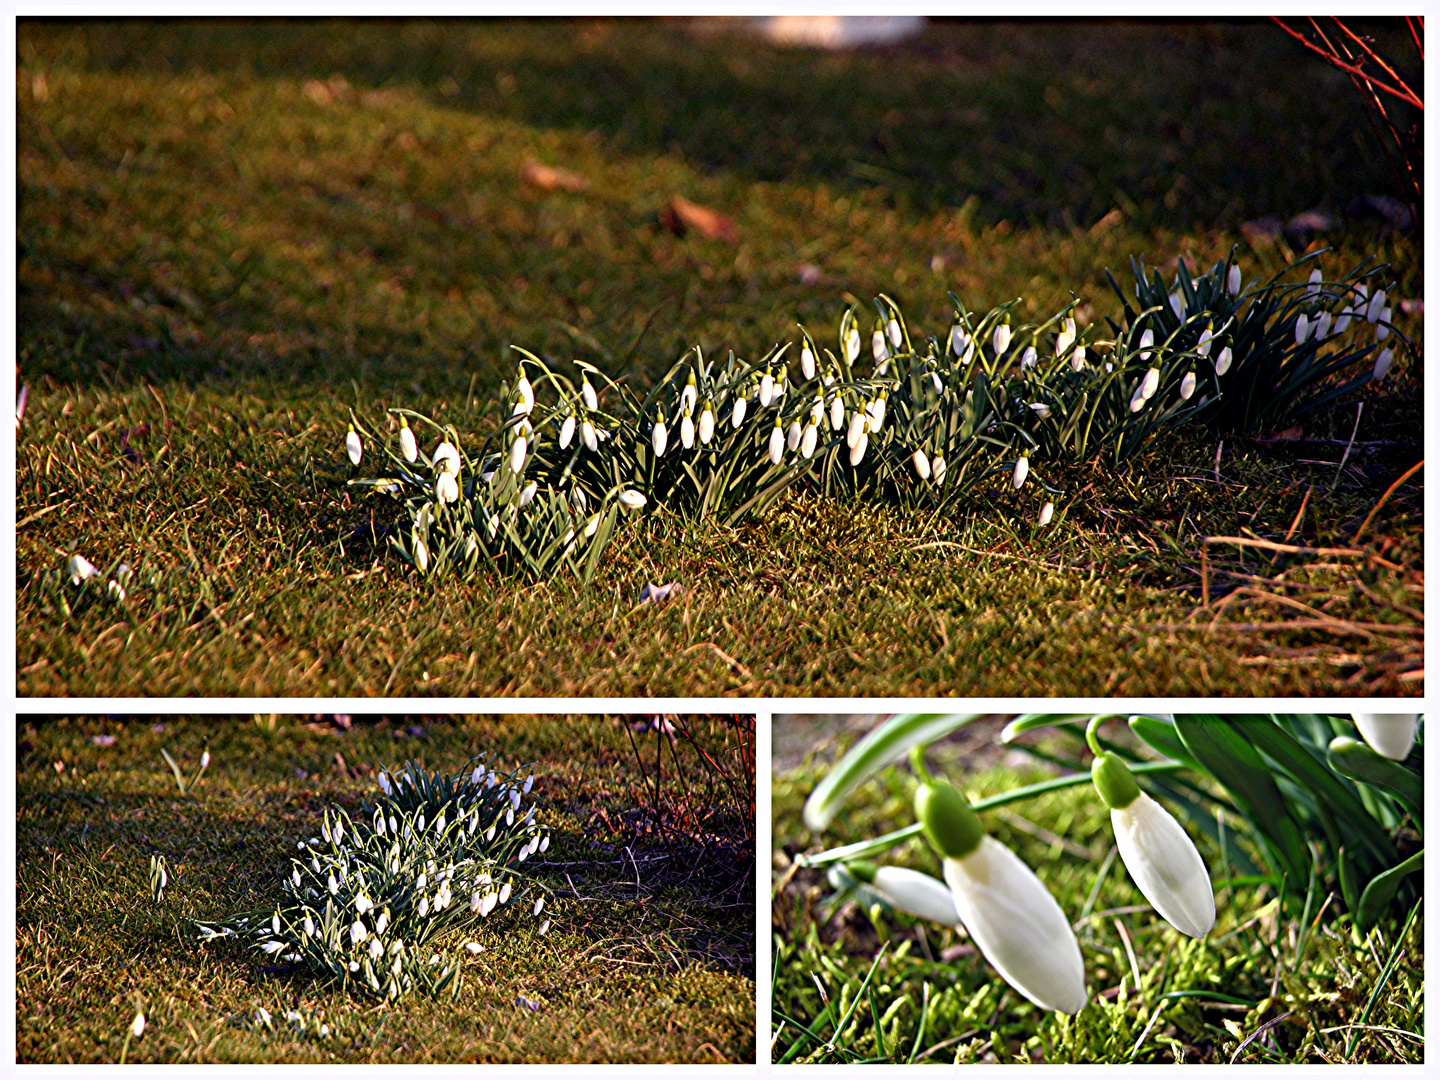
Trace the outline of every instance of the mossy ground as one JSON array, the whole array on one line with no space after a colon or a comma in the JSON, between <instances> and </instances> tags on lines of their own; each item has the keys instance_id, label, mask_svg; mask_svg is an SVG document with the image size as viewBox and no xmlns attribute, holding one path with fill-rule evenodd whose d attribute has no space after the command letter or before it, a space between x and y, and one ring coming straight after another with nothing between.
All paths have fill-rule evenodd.
<instances>
[{"instance_id":1,"label":"mossy ground","mask_svg":"<svg viewBox=\"0 0 1440 1080\"><path fill-rule=\"evenodd\" d=\"M17 1059L24 1062L168 1062L753 1061L755 1052L753 800L744 811L683 739L655 771L656 734L626 730L641 717L439 718L414 716L360 721L343 733L325 717L21 719L17 760ZM334 802L353 810L374 786L374 767L416 759L432 770L455 770L484 749L511 766L535 760L541 820L553 827L553 841L534 872L551 891L549 933L541 938L528 910L476 928L483 953L464 956L461 990L455 999L411 996L390 1007L351 999L305 974L269 971L264 958L223 943L200 946L190 919L214 918L262 905L285 871L295 838L316 834L324 808ZM753 778L753 729L696 717L688 721L697 741L737 781L747 755ZM182 796L159 751L164 747L191 778L207 745L211 764L191 796ZM158 906L151 898L147 874L152 853L166 855L171 884ZM296 1035L282 1017L292 1009L324 1019L331 1036ZM137 1009L149 1021L141 1039L125 1039ZM253 1024L259 1007L272 1014L274 1030ZM96 746L95 735L115 735L113 746Z\"/></svg>"},{"instance_id":2,"label":"mossy ground","mask_svg":"<svg viewBox=\"0 0 1440 1080\"><path fill-rule=\"evenodd\" d=\"M512 342L560 362L584 358L641 386L691 346L755 358L803 322L827 341L845 304L887 292L925 333L949 327L949 289L977 310L1021 295L1023 319L1049 314L1078 293L1094 321L1118 310L1103 271L1125 275L1132 255L1171 272L1179 256L1203 270L1236 246L1247 277L1280 269L1306 246L1334 245L1334 270L1372 255L1393 266L1395 300L1423 296L1421 240L1350 212L1358 198L1387 191L1388 175L1347 82L1267 23L935 23L912 45L842 56L776 49L726 34L698 37L673 20L98 21L19 23L19 368L30 393L17 460L17 673L22 695L669 695L1418 694L1423 646L1420 478L1403 483L1355 541L1386 488L1421 457L1423 370L1402 354L1393 379L1366 388L1356 447L1340 468L1355 409L1307 422L1302 440L1216 442L1190 430L1163 440L1124 467L1034 468L1063 491L1055 524L1033 530L1038 503L989 490L946 520L797 496L768 517L731 530L654 515L621 536L592 584L417 580L384 550L396 509L345 488L346 411L413 406L468 430L513 363ZM39 582L74 552L137 572L129 603L58 613ZM667 232L657 214L677 194L733 216L738 244ZM1344 223L1302 244L1244 226L1318 206ZM582 172L589 190L543 192L520 179L528 158ZM686 596L660 609L633 607L644 582L681 581ZM1204 543L1207 536L1257 537L1303 549L1279 554ZM1424 317L1412 311L1396 323L1419 341Z\"/></svg>"},{"instance_id":3,"label":"mossy ground","mask_svg":"<svg viewBox=\"0 0 1440 1080\"><path fill-rule=\"evenodd\" d=\"M799 820L803 802L838 753L825 752L773 777L772 1060L802 1062L883 1061L894 1062L1223 1063L1422 1062L1424 1024L1423 916L1416 918L1403 943L1400 959L1366 1020L1360 1019L1402 926L1388 919L1362 939L1329 904L1308 929L1295 914L1278 911L1274 890L1227 886L1218 848L1203 837L1197 842L1217 884L1218 923L1203 943L1179 934L1152 909L1115 858L1108 811L1087 784L985 814L986 827L1031 866L1077 923L1091 1002L1075 1017L1041 1011L1004 983L958 931L904 916L874 921L853 902L832 911L824 871L794 867L794 856L869 838L912 823L913 776L893 768L859 790L824 836L813 836ZM928 759L976 799L1045 778L983 747L984 767L972 771L954 748L939 744ZM879 859L939 876L939 860L919 837Z\"/></svg>"}]
</instances>

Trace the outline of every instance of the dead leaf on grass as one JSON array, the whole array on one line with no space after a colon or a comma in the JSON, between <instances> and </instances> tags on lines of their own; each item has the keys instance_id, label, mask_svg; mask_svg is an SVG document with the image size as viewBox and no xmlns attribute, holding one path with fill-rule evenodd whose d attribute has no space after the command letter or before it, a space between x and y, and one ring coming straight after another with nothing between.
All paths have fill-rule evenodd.
<instances>
[{"instance_id":1,"label":"dead leaf on grass","mask_svg":"<svg viewBox=\"0 0 1440 1080\"><path fill-rule=\"evenodd\" d=\"M521 179L545 192L560 190L575 193L583 192L589 188L590 182L584 175L562 168L545 165L533 159L528 159L521 168Z\"/></svg>"},{"instance_id":2,"label":"dead leaf on grass","mask_svg":"<svg viewBox=\"0 0 1440 1080\"><path fill-rule=\"evenodd\" d=\"M713 240L717 239L731 245L739 243L739 234L733 219L713 209L694 203L679 196L672 196L667 206L660 211L659 219L662 225L678 236L683 236L691 229L705 238Z\"/></svg>"}]
</instances>

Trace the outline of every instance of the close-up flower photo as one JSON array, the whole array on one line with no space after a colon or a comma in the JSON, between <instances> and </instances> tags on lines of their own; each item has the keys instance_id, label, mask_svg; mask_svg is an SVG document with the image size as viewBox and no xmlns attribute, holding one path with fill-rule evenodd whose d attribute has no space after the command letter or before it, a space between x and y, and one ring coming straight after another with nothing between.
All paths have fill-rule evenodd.
<instances>
[{"instance_id":1,"label":"close-up flower photo","mask_svg":"<svg viewBox=\"0 0 1440 1080\"><path fill-rule=\"evenodd\" d=\"M21 717L17 744L16 1055L20 1063L751 1062L755 1053L755 719L739 715L353 716L339 715Z\"/></svg>"},{"instance_id":2,"label":"close-up flower photo","mask_svg":"<svg viewBox=\"0 0 1440 1080\"><path fill-rule=\"evenodd\" d=\"M1418 1063L1424 1061L1423 720L1418 714L1117 714L786 714L773 717L771 1057L775 1063Z\"/></svg>"}]
</instances>

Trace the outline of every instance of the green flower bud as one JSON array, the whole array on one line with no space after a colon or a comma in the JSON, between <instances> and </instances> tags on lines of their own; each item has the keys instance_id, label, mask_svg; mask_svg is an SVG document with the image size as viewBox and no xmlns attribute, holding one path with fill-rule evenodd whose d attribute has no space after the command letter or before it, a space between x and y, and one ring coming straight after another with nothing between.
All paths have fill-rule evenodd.
<instances>
[{"instance_id":1,"label":"green flower bud","mask_svg":"<svg viewBox=\"0 0 1440 1080\"><path fill-rule=\"evenodd\" d=\"M1092 765L1092 781L1103 799L1111 809L1122 809L1131 805L1140 796L1140 791L1129 770L1117 755L1107 752L1097 756Z\"/></svg>"},{"instance_id":2,"label":"green flower bud","mask_svg":"<svg viewBox=\"0 0 1440 1080\"><path fill-rule=\"evenodd\" d=\"M940 782L921 786L913 797L916 817L930 843L941 855L953 858L962 858L975 850L985 835L983 826L963 795L949 783Z\"/></svg>"}]
</instances>

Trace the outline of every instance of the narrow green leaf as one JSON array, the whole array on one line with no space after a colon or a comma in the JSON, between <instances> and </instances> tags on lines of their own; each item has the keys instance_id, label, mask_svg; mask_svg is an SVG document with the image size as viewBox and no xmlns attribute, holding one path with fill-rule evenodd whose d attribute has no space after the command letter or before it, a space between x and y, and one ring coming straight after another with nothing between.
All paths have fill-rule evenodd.
<instances>
[{"instance_id":1,"label":"narrow green leaf","mask_svg":"<svg viewBox=\"0 0 1440 1080\"><path fill-rule=\"evenodd\" d=\"M1395 896L1407 875L1423 869L1423 850L1375 877L1365 888L1361 895L1355 915L1357 926L1364 932L1374 925L1385 908Z\"/></svg>"}]
</instances>

